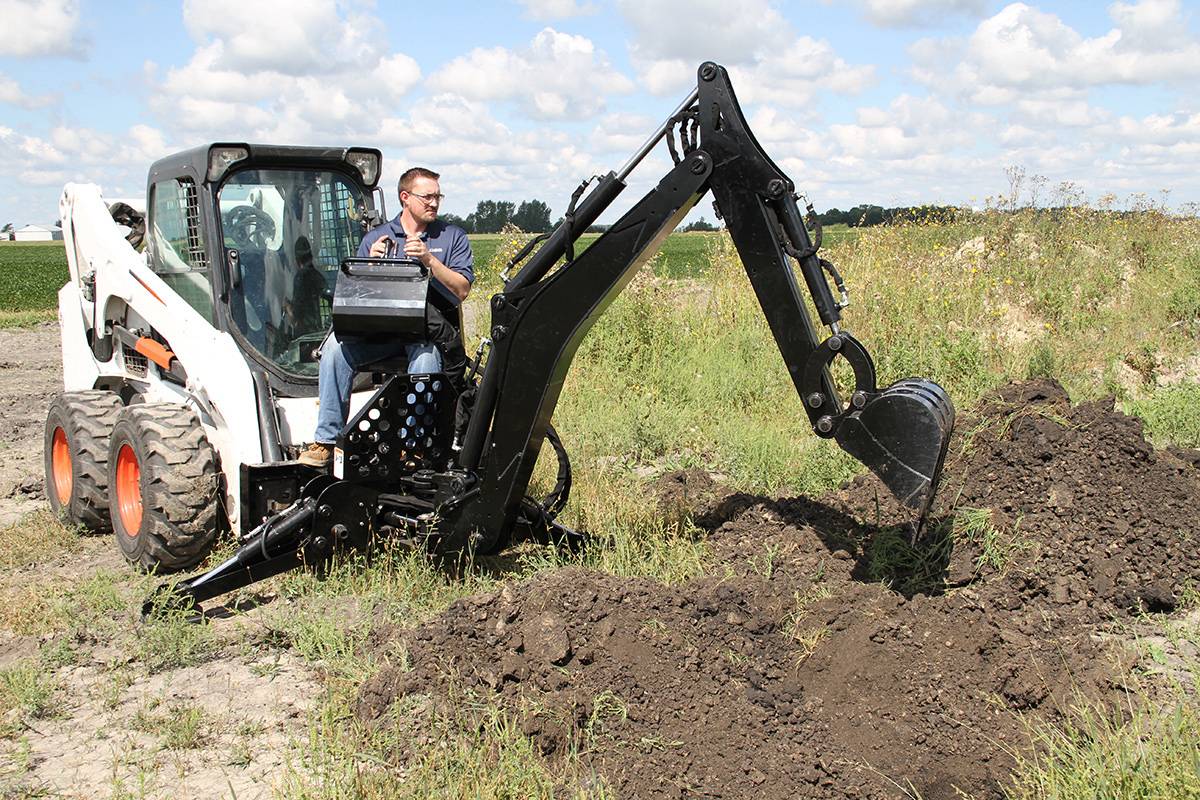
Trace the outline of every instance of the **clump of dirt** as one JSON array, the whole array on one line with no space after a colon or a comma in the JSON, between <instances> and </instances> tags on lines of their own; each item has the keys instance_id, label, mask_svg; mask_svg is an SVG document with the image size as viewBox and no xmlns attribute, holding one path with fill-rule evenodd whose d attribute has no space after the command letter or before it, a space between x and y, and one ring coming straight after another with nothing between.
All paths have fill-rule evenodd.
<instances>
[{"instance_id":1,"label":"clump of dirt","mask_svg":"<svg viewBox=\"0 0 1200 800\"><path fill-rule=\"evenodd\" d=\"M1051 719L1063 714L1078 691L1107 703L1117 700L1124 649L1099 635L1107 623L1137 610L1170 611L1200 567L1195 545L1200 507L1200 470L1145 443L1139 424L1103 402L1072 406L1056 383L1009 386L958 427L933 523L915 547L909 544L902 511L889 503L872 477L820 499L755 497L723 490L700 472L665 476L659 487L669 514L691 502L695 517L710 528L714 574L674 587L571 568L458 602L433 621L397 634L386 652L405 652L407 665L390 664L362 687L358 717L380 725L397 697L418 694L447 699L471 692L491 696L513 714L547 759L568 751L625 797L894 797L910 790L929 800L961 796L998 797L1013 765L1012 753L1028 746L1020 711Z\"/></svg>"}]
</instances>

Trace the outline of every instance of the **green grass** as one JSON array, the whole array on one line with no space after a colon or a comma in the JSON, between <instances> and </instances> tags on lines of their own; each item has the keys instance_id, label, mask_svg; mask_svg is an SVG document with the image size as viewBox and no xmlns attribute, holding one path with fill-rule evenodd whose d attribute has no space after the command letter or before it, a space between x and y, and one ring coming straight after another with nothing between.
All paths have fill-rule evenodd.
<instances>
[{"instance_id":1,"label":"green grass","mask_svg":"<svg viewBox=\"0 0 1200 800\"><path fill-rule=\"evenodd\" d=\"M185 750L198 748L205 742L205 731L210 722L203 708L197 705L177 701L163 702L157 699L152 699L135 713L131 726L136 730L159 736L163 747L172 750Z\"/></svg>"},{"instance_id":2,"label":"green grass","mask_svg":"<svg viewBox=\"0 0 1200 800\"><path fill-rule=\"evenodd\" d=\"M213 627L196 623L191 612L169 609L159 609L144 622L136 633L135 652L138 659L149 671L153 672L196 665L212 657L218 649L219 644Z\"/></svg>"},{"instance_id":3,"label":"green grass","mask_svg":"<svg viewBox=\"0 0 1200 800\"><path fill-rule=\"evenodd\" d=\"M1062 726L1032 725L1030 732L1036 751L1019 760L1015 783L1006 793L1010 800L1179 800L1200 798L1200 708L1194 702L1158 710L1152 706L1135 712L1127 720L1109 710L1085 706L1074 721Z\"/></svg>"},{"instance_id":4,"label":"green grass","mask_svg":"<svg viewBox=\"0 0 1200 800\"><path fill-rule=\"evenodd\" d=\"M18 733L31 721L52 715L56 710L55 698L57 690L57 680L37 664L26 662L0 669L0 740L10 738Z\"/></svg>"},{"instance_id":5,"label":"green grass","mask_svg":"<svg viewBox=\"0 0 1200 800\"><path fill-rule=\"evenodd\" d=\"M63 242L48 242L28 243L2 242L0 246L0 327L12 327L47 318L44 313L39 317L22 317L16 315L21 313L53 311L57 306L57 291L68 281L68 270Z\"/></svg>"},{"instance_id":6,"label":"green grass","mask_svg":"<svg viewBox=\"0 0 1200 800\"><path fill-rule=\"evenodd\" d=\"M1148 397L1130 401L1128 411L1144 420L1146 431L1150 438L1158 444L1171 444L1182 447L1200 448L1200 382L1170 386L1159 390Z\"/></svg>"},{"instance_id":7,"label":"green grass","mask_svg":"<svg viewBox=\"0 0 1200 800\"><path fill-rule=\"evenodd\" d=\"M613 796L602 780L578 773L575 753L568 753L551 768L539 757L532 741L521 732L515 720L493 705L465 697L450 710L430 710L419 696L400 701L383 724L372 729L344 722L349 708L337 701L324 704L311 719L309 740L296 749L279 789L280 796L302 800L372 800L438 797L483 800L505 800L512 798L564 798L602 800ZM387 756L401 751L411 754L401 770ZM579 788L563 790L565 784ZM414 720L423 721L414 730Z\"/></svg>"}]
</instances>

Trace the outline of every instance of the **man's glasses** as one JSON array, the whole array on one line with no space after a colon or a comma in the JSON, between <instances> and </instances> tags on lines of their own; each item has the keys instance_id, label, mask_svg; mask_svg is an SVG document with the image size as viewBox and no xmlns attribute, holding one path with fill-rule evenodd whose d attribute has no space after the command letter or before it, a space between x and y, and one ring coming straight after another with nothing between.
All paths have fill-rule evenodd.
<instances>
[{"instance_id":1,"label":"man's glasses","mask_svg":"<svg viewBox=\"0 0 1200 800\"><path fill-rule=\"evenodd\" d=\"M413 192L407 192L412 196L421 200L424 204L429 205L440 204L445 199L445 195L440 193L436 194L421 194Z\"/></svg>"}]
</instances>

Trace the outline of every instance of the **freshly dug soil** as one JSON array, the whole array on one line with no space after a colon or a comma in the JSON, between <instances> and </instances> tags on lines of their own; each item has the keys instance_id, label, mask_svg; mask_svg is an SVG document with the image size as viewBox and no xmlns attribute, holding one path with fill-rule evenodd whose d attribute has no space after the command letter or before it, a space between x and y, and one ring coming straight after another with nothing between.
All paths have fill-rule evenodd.
<instances>
[{"instance_id":1,"label":"freshly dug soil","mask_svg":"<svg viewBox=\"0 0 1200 800\"><path fill-rule=\"evenodd\" d=\"M667 475L659 484L666 514L688 509L708 533L716 563L711 575L675 587L570 568L459 603L417 629L383 635L400 640L410 665L388 665L362 688L356 713L371 724L386 724L385 712L399 696L430 693L435 701L469 692L492 696L511 711L548 760L578 750L584 783L599 775L621 797L885 798L920 792L922 798L997 797L1028 734L1020 712L1054 720L1080 695L1116 704L1125 650L1099 634L1136 611L1173 611L1187 582L1200 576L1200 472L1189 452L1157 452L1145 442L1139 422L1113 411L1111 401L1072 406L1059 385L1041 382L1009 386L958 427L931 524L912 548L905 515L871 476L818 500L732 495L698 472Z\"/></svg>"}]
</instances>

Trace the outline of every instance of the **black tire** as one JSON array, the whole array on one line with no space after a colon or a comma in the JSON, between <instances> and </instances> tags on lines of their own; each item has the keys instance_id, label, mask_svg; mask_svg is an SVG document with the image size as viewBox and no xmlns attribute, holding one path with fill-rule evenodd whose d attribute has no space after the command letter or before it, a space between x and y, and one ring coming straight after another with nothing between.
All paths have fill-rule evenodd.
<instances>
[{"instance_id":1,"label":"black tire","mask_svg":"<svg viewBox=\"0 0 1200 800\"><path fill-rule=\"evenodd\" d=\"M216 456L194 411L174 404L138 404L122 409L113 428L109 448L110 513L119 549L129 562L148 571L169 572L184 570L196 565L210 553L218 533L219 476Z\"/></svg>"},{"instance_id":2,"label":"black tire","mask_svg":"<svg viewBox=\"0 0 1200 800\"><path fill-rule=\"evenodd\" d=\"M48 411L44 436L44 460L45 492L52 510L69 524L76 525L94 532L105 532L111 529L108 490L108 466L109 438L122 404L117 393L101 390L60 393L53 398Z\"/></svg>"}]
</instances>

